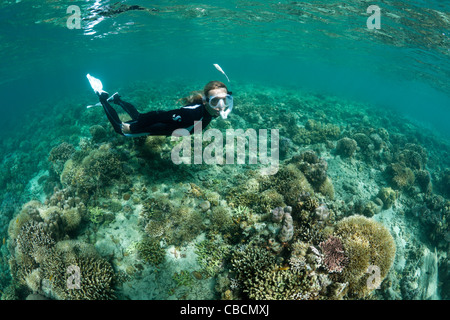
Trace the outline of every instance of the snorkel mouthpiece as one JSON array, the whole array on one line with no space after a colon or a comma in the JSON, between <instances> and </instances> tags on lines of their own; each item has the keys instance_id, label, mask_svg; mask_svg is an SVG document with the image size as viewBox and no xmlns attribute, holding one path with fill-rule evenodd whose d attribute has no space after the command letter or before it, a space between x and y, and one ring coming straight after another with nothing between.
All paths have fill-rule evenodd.
<instances>
[{"instance_id":1,"label":"snorkel mouthpiece","mask_svg":"<svg viewBox=\"0 0 450 320\"><path fill-rule=\"evenodd\" d=\"M227 119L228 114L232 111L233 107L233 103L232 103L227 107L229 108L222 108L220 112L220 117L221 115L222 119Z\"/></svg>"}]
</instances>

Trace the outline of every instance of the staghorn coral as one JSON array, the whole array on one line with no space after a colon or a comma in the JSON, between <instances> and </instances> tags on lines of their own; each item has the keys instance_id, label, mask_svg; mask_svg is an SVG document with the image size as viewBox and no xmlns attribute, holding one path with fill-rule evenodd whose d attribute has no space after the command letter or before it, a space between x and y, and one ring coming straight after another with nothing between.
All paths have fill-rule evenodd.
<instances>
[{"instance_id":1,"label":"staghorn coral","mask_svg":"<svg viewBox=\"0 0 450 320\"><path fill-rule=\"evenodd\" d=\"M101 258L77 257L73 265L78 267L81 273L80 276L80 288L66 289L66 300L110 300L115 299L113 286L114 276L114 272L110 263Z\"/></svg>"},{"instance_id":2,"label":"staghorn coral","mask_svg":"<svg viewBox=\"0 0 450 320\"><path fill-rule=\"evenodd\" d=\"M232 269L236 274L238 280L245 284L251 283L251 281L259 275L263 270L270 269L276 262L275 256L272 255L268 250L252 245L247 245L242 248L236 248L232 254L231 261Z\"/></svg>"},{"instance_id":3,"label":"staghorn coral","mask_svg":"<svg viewBox=\"0 0 450 320\"><path fill-rule=\"evenodd\" d=\"M239 290L249 298L257 300L264 299L274 299L278 300L295 299L315 299L319 297L319 293L322 289L320 282L316 280L317 275L313 272L306 271L306 268L301 267L302 262L300 260L298 268L281 267L277 263L277 258L267 250L254 245L248 245L234 250L231 258L232 270L236 275L236 280L240 285L233 290ZM294 260L290 260L295 264Z\"/></svg>"},{"instance_id":4,"label":"staghorn coral","mask_svg":"<svg viewBox=\"0 0 450 320\"><path fill-rule=\"evenodd\" d=\"M304 271L295 272L290 269L286 270L275 268L274 269L261 272L261 275L254 280L244 291L247 292L250 299L259 300L312 300L318 297L320 289L317 285L318 282L316 281L315 276L307 276Z\"/></svg>"},{"instance_id":5,"label":"staghorn coral","mask_svg":"<svg viewBox=\"0 0 450 320\"><path fill-rule=\"evenodd\" d=\"M41 264L42 274L42 285L41 292L52 299L63 300L108 300L115 299L114 286L115 275L110 263L100 257L93 246L79 241L69 240L58 242L52 251L52 254ZM79 272L78 276L71 278L76 272ZM79 282L75 281L78 277Z\"/></svg>"},{"instance_id":6,"label":"staghorn coral","mask_svg":"<svg viewBox=\"0 0 450 320\"><path fill-rule=\"evenodd\" d=\"M53 238L50 233L45 230L43 223L39 223L33 220L29 220L26 224L22 226L16 240L16 248L15 246L16 259L23 260L27 259L29 257L35 259L36 255L43 251L49 250L55 243Z\"/></svg>"},{"instance_id":7,"label":"staghorn coral","mask_svg":"<svg viewBox=\"0 0 450 320\"><path fill-rule=\"evenodd\" d=\"M367 285L369 267L374 266L379 269L380 273L379 284L385 278L393 263L396 250L395 243L389 231L381 224L372 219L367 218L359 215L355 215L343 219L337 223L335 230L334 236L341 239L345 253L348 258L348 264L342 271L340 281L342 283L348 282L347 295L349 297L365 298L372 292L373 288Z\"/></svg>"}]
</instances>

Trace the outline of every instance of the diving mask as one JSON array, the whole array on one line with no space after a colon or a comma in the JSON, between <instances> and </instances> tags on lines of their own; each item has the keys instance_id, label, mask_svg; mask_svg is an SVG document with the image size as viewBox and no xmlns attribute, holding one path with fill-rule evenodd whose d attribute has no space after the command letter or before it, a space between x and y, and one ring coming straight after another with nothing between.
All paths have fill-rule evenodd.
<instances>
[{"instance_id":1,"label":"diving mask","mask_svg":"<svg viewBox=\"0 0 450 320\"><path fill-rule=\"evenodd\" d=\"M223 119L226 119L229 113L232 111L233 107L233 97L229 94L225 95L227 96L210 96L208 100L211 107L216 109L220 109L220 114Z\"/></svg>"}]
</instances>

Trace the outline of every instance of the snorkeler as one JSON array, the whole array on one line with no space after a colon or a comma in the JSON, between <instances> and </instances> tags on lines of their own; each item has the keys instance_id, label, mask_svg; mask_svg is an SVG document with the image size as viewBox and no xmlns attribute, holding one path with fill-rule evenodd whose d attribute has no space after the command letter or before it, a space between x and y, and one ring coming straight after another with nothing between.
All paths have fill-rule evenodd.
<instances>
[{"instance_id":1,"label":"snorkeler","mask_svg":"<svg viewBox=\"0 0 450 320\"><path fill-rule=\"evenodd\" d=\"M103 91L101 81L87 74L87 76L95 93L99 96L100 103L103 107L107 117L116 132L122 135L132 137L147 135L155 135L170 136L178 129L186 129L190 133L194 132L194 125L197 124L201 125L203 129L209 124L212 119L220 116L225 120L233 107L233 101L232 92L229 92L225 84L219 81L210 81L204 88L202 92L196 92L183 100L188 103L182 108L166 111L158 110L145 113L141 113L131 104L122 100L117 92L110 97L107 92ZM126 122L122 122L117 113L110 103L111 101L115 104L121 106L128 114L132 120Z\"/></svg>"}]
</instances>

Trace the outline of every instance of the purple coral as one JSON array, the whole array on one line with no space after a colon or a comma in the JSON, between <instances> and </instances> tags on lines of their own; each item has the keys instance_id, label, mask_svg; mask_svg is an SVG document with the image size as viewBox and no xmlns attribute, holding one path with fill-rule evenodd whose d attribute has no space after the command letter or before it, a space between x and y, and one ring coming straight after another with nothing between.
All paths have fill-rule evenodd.
<instances>
[{"instance_id":1,"label":"purple coral","mask_svg":"<svg viewBox=\"0 0 450 320\"><path fill-rule=\"evenodd\" d=\"M290 241L293 237L294 233L293 220L291 215L290 212L285 212L284 217L283 225L281 231L280 229L279 238L281 242L286 242Z\"/></svg>"},{"instance_id":2,"label":"purple coral","mask_svg":"<svg viewBox=\"0 0 450 320\"><path fill-rule=\"evenodd\" d=\"M277 207L273 209L272 210L272 221L275 222L281 222L284 216L284 211L282 207Z\"/></svg>"},{"instance_id":3,"label":"purple coral","mask_svg":"<svg viewBox=\"0 0 450 320\"><path fill-rule=\"evenodd\" d=\"M272 221L275 222L281 222L285 216L285 213L289 213L289 215L292 211L292 207L288 206L286 207L277 207L273 209L272 210Z\"/></svg>"},{"instance_id":4,"label":"purple coral","mask_svg":"<svg viewBox=\"0 0 450 320\"><path fill-rule=\"evenodd\" d=\"M332 273L337 272L337 273L342 272L348 261L348 259L345 254L342 242L338 237L331 236L325 241L320 243L319 246L321 247L323 254L323 263L328 272Z\"/></svg>"}]
</instances>

